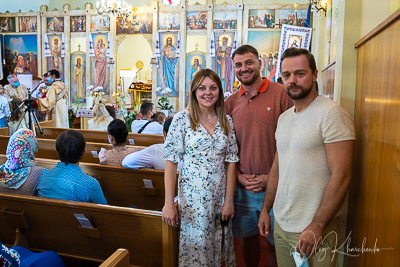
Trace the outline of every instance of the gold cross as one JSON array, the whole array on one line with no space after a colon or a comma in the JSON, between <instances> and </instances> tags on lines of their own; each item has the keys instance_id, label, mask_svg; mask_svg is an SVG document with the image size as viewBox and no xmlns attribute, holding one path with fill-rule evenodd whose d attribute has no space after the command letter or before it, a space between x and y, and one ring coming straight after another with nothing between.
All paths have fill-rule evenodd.
<instances>
[{"instance_id":1,"label":"gold cross","mask_svg":"<svg viewBox=\"0 0 400 267\"><path fill-rule=\"evenodd\" d=\"M297 8L299 4L298 3L294 3L293 5L296 11L297 11Z\"/></svg>"},{"instance_id":2,"label":"gold cross","mask_svg":"<svg viewBox=\"0 0 400 267\"><path fill-rule=\"evenodd\" d=\"M133 12L136 12L137 8L135 7L133 7L132 11L133 9Z\"/></svg>"},{"instance_id":3,"label":"gold cross","mask_svg":"<svg viewBox=\"0 0 400 267\"><path fill-rule=\"evenodd\" d=\"M81 46L82 45L78 44L78 51L80 51Z\"/></svg>"},{"instance_id":4,"label":"gold cross","mask_svg":"<svg viewBox=\"0 0 400 267\"><path fill-rule=\"evenodd\" d=\"M197 51L199 44L198 43L195 44L196 49Z\"/></svg>"}]
</instances>

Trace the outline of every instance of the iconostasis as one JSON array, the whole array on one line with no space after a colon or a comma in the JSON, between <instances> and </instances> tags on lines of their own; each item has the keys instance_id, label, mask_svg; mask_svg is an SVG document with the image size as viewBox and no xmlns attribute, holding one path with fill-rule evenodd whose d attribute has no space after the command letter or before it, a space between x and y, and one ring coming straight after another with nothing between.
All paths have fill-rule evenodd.
<instances>
[{"instance_id":1,"label":"iconostasis","mask_svg":"<svg viewBox=\"0 0 400 267\"><path fill-rule=\"evenodd\" d=\"M176 6L165 6L162 2L154 1L148 6L134 7L130 16L124 19L106 15L99 15L96 8L90 3L86 3L84 9L71 10L70 5L65 3L62 10L49 11L47 6L41 6L39 12L0 13L0 32L4 35L1 39L5 65L3 65L4 82L8 74L29 73L40 76L49 69L56 69L60 71L61 77L70 90L70 104L87 96L87 89L90 85L103 88L104 96L109 102L114 102L112 95L117 92L123 92L130 95L127 106L136 106L146 99L156 103L158 98L167 94L174 107L174 111L180 111L187 105L191 82L197 71L204 68L210 68L217 72L222 81L224 91L228 94L235 92L235 78L231 56L235 49L242 44L249 44L257 47L262 64L261 74L271 80L275 79L282 25L286 24L307 27L307 0L302 4L231 4L215 2L215 4L183 2ZM149 84L136 90L131 86L131 82ZM134 73L128 77L123 77L128 70Z\"/></svg>"}]
</instances>

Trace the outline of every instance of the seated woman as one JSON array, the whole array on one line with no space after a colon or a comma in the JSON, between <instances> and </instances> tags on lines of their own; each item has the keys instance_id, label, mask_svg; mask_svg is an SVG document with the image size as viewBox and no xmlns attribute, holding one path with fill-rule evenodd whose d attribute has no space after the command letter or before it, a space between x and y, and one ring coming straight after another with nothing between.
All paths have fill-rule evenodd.
<instances>
[{"instance_id":1,"label":"seated woman","mask_svg":"<svg viewBox=\"0 0 400 267\"><path fill-rule=\"evenodd\" d=\"M116 119L116 113L114 108L110 104L106 104L108 105L105 105L105 107L109 114L113 119Z\"/></svg>"},{"instance_id":2,"label":"seated woman","mask_svg":"<svg viewBox=\"0 0 400 267\"><path fill-rule=\"evenodd\" d=\"M99 155L100 164L107 165L122 166L122 161L126 155L144 149L141 147L130 147L125 145L128 134L128 130L126 124L122 120L116 119L111 122L108 126L108 138L109 142L113 145L113 149L107 151L105 148L101 148Z\"/></svg>"},{"instance_id":3,"label":"seated woman","mask_svg":"<svg viewBox=\"0 0 400 267\"><path fill-rule=\"evenodd\" d=\"M0 266L11 267L19 267L17 266L26 267L42 266L51 267L65 267L64 263L60 256L54 251L47 251L39 253L35 253L23 247L19 246L8 248L1 243L0 244Z\"/></svg>"},{"instance_id":4,"label":"seated woman","mask_svg":"<svg viewBox=\"0 0 400 267\"><path fill-rule=\"evenodd\" d=\"M0 166L0 192L7 193L13 193L27 195L33 195L37 185L39 177L47 170L38 166L34 166L35 161L35 157L34 155L37 151L38 144L32 131L27 129L21 129L17 131L10 137L6 153L7 160L4 164Z\"/></svg>"},{"instance_id":5,"label":"seated woman","mask_svg":"<svg viewBox=\"0 0 400 267\"><path fill-rule=\"evenodd\" d=\"M88 120L88 129L91 130L97 130L106 131L108 125L113 119L109 114L104 105L102 104L96 104L93 109L93 119Z\"/></svg>"},{"instance_id":6,"label":"seated woman","mask_svg":"<svg viewBox=\"0 0 400 267\"><path fill-rule=\"evenodd\" d=\"M22 102L19 98L15 96L11 96L11 102L9 102L9 103L11 114L10 120L8 124L9 124L9 134L10 136L16 131L19 129L26 129L28 128L24 115L24 109L22 106L17 112L13 112L19 107Z\"/></svg>"},{"instance_id":7,"label":"seated woman","mask_svg":"<svg viewBox=\"0 0 400 267\"><path fill-rule=\"evenodd\" d=\"M162 125L164 124L166 117L164 113L162 112L157 112L155 113L154 113L153 117L153 121L156 122L157 122Z\"/></svg>"}]
</instances>

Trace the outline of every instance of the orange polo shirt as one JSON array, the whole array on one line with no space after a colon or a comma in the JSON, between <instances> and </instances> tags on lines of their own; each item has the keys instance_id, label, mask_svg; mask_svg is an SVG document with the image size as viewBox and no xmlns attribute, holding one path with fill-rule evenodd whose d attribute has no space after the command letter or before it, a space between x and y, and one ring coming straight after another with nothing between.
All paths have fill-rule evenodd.
<instances>
[{"instance_id":1,"label":"orange polo shirt","mask_svg":"<svg viewBox=\"0 0 400 267\"><path fill-rule=\"evenodd\" d=\"M225 112L232 117L236 132L236 136L238 144L240 160L237 165L240 172L247 174L268 174L273 163L276 147L275 134L278 118L283 112L293 106L293 101L286 93L281 84L263 78L263 82L257 91L257 94L253 97L240 86L238 91L226 99L225 104Z\"/></svg>"}]
</instances>

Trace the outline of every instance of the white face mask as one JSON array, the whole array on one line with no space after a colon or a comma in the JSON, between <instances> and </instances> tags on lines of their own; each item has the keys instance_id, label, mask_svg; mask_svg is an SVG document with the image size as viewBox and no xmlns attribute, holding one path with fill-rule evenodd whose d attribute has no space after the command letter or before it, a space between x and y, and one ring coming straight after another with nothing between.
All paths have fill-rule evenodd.
<instances>
[{"instance_id":1,"label":"white face mask","mask_svg":"<svg viewBox=\"0 0 400 267\"><path fill-rule=\"evenodd\" d=\"M108 140L111 145L112 143L109 136L108 135Z\"/></svg>"}]
</instances>

